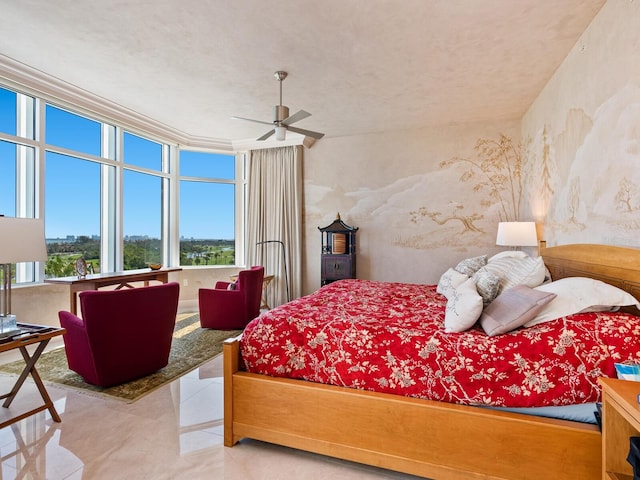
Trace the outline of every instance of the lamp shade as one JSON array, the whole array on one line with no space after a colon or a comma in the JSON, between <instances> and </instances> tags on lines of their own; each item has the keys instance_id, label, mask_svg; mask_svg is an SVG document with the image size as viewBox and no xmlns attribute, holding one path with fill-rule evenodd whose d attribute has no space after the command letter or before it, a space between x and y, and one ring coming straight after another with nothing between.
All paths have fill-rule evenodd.
<instances>
[{"instance_id":1,"label":"lamp shade","mask_svg":"<svg viewBox=\"0 0 640 480\"><path fill-rule=\"evenodd\" d=\"M496 245L505 246L537 246L537 236L535 222L500 222L498 225Z\"/></svg>"},{"instance_id":2,"label":"lamp shade","mask_svg":"<svg viewBox=\"0 0 640 480\"><path fill-rule=\"evenodd\" d=\"M47 254L44 230L44 221L40 219L7 217L0 217L0 264L9 264L21 262L43 261L47 261Z\"/></svg>"}]
</instances>

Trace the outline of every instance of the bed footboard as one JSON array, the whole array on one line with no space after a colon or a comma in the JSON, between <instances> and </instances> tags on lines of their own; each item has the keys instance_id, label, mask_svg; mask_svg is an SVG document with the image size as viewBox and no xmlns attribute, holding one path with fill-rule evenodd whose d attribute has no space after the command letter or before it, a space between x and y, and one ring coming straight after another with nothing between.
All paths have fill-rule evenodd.
<instances>
[{"instance_id":1,"label":"bed footboard","mask_svg":"<svg viewBox=\"0 0 640 480\"><path fill-rule=\"evenodd\" d=\"M238 340L225 343L224 389L225 393L225 445L231 446L245 437L393 470L440 480L487 479L507 479L538 480L545 477L560 480L597 480L601 474L601 436L596 426L423 400L265 376L240 371Z\"/></svg>"}]
</instances>

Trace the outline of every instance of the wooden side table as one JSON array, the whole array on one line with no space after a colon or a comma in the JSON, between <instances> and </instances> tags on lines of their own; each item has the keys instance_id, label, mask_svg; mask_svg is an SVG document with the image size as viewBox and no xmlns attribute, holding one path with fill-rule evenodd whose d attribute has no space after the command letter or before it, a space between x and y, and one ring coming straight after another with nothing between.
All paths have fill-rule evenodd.
<instances>
[{"instance_id":1,"label":"wooden side table","mask_svg":"<svg viewBox=\"0 0 640 480\"><path fill-rule=\"evenodd\" d=\"M29 374L32 378L45 404L0 423L0 429L48 408L54 422L61 422L60 417L35 367L38 360L51 338L64 334L66 330L62 328L51 327L18 323L19 330L13 335L0 339L0 353L19 349L25 362L25 366L10 392L0 396L0 399L5 399L2 407L9 408ZM30 356L27 345L37 345L34 353Z\"/></svg>"},{"instance_id":2,"label":"wooden side table","mask_svg":"<svg viewBox=\"0 0 640 480\"><path fill-rule=\"evenodd\" d=\"M629 436L640 436L640 405L637 398L640 393L640 382L629 381L602 377L599 381L602 387L603 396L602 413L602 439L603 443L602 454L602 480L633 480L633 469L626 459L629 451Z\"/></svg>"}]
</instances>

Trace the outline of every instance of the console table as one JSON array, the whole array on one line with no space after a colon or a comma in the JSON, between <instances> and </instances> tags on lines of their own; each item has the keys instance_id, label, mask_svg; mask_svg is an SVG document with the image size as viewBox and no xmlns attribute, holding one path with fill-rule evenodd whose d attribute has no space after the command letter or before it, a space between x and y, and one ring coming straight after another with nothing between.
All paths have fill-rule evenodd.
<instances>
[{"instance_id":1,"label":"console table","mask_svg":"<svg viewBox=\"0 0 640 480\"><path fill-rule=\"evenodd\" d=\"M9 408L29 374L32 377L44 402L44 404L27 412L4 421L0 422L0 429L48 408L54 422L62 422L35 367L37 361L51 339L66 332L65 328L43 326L19 323L15 334L0 339L0 353L19 349L25 362L25 367L9 393L0 395L0 399L5 399L2 407ZM30 355L26 347L37 343L35 351Z\"/></svg>"},{"instance_id":2,"label":"console table","mask_svg":"<svg viewBox=\"0 0 640 480\"><path fill-rule=\"evenodd\" d=\"M44 283L60 284L69 285L70 291L70 311L77 315L77 294L82 291L89 290L96 290L102 287L116 285L116 289L127 288L134 288L129 283L138 282L144 282L144 286L148 286L150 281L158 281L162 283L168 283L168 273L181 271L181 268L164 268L155 270L149 269L132 270L117 272L109 272L86 275L85 277L71 276L45 279Z\"/></svg>"}]
</instances>

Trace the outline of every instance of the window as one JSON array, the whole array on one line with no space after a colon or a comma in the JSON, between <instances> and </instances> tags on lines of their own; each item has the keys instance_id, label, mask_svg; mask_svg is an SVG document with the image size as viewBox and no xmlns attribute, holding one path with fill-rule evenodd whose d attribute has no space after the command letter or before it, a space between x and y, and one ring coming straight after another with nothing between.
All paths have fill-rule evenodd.
<instances>
[{"instance_id":1,"label":"window","mask_svg":"<svg viewBox=\"0 0 640 480\"><path fill-rule=\"evenodd\" d=\"M195 265L232 265L236 263L235 215L236 195L235 170L235 156L229 155L181 150L180 155L180 197L179 201L180 223L180 264L184 266Z\"/></svg>"},{"instance_id":2,"label":"window","mask_svg":"<svg viewBox=\"0 0 640 480\"><path fill-rule=\"evenodd\" d=\"M55 107L51 105L46 105L46 114L45 139L47 144L64 148L96 156L100 156L101 152L101 128L100 123Z\"/></svg>"},{"instance_id":3,"label":"window","mask_svg":"<svg viewBox=\"0 0 640 480\"><path fill-rule=\"evenodd\" d=\"M126 164L134 165L140 167L160 171L162 168L162 148L161 144L140 137L127 132L124 132L124 160Z\"/></svg>"},{"instance_id":4,"label":"window","mask_svg":"<svg viewBox=\"0 0 640 480\"><path fill-rule=\"evenodd\" d=\"M36 211L36 151L33 145L34 131L34 119L35 99L26 95L0 88L0 182L0 214L12 217L34 218ZM20 262L11 271L14 276L11 281L17 283L32 282L35 278L34 262Z\"/></svg>"},{"instance_id":5,"label":"window","mask_svg":"<svg viewBox=\"0 0 640 480\"><path fill-rule=\"evenodd\" d=\"M5 141L0 141L0 214L8 216L15 216L16 210L16 163L16 145Z\"/></svg>"},{"instance_id":6,"label":"window","mask_svg":"<svg viewBox=\"0 0 640 480\"><path fill-rule=\"evenodd\" d=\"M99 163L47 151L46 155L45 198L45 235L47 239L48 258L45 269L46 277L70 276L74 274L74 263L79 257L84 257L90 271L101 272L100 251L100 232L101 180Z\"/></svg>"},{"instance_id":7,"label":"window","mask_svg":"<svg viewBox=\"0 0 640 480\"><path fill-rule=\"evenodd\" d=\"M132 171L125 169L123 182L124 260L124 269L129 270L146 268L149 263L162 263L162 181L160 177Z\"/></svg>"},{"instance_id":8,"label":"window","mask_svg":"<svg viewBox=\"0 0 640 480\"><path fill-rule=\"evenodd\" d=\"M12 135L16 135L17 117L17 94L14 92L0 88L0 112L3 112L0 116L0 132L6 133Z\"/></svg>"},{"instance_id":9,"label":"window","mask_svg":"<svg viewBox=\"0 0 640 480\"><path fill-rule=\"evenodd\" d=\"M158 262L167 265L179 257L184 265L233 265L236 261L237 222L243 198L238 196L237 171L241 171L234 155L208 152L178 151L177 145L140 133L133 133L116 124L78 112L70 105L58 105L14 91L0 87L0 215L44 218L49 258L42 270L46 276L74 276L75 260L82 255L94 273L144 268L150 263ZM33 263L30 274L24 281L34 281ZM182 171L178 171L178 155Z\"/></svg>"}]
</instances>

